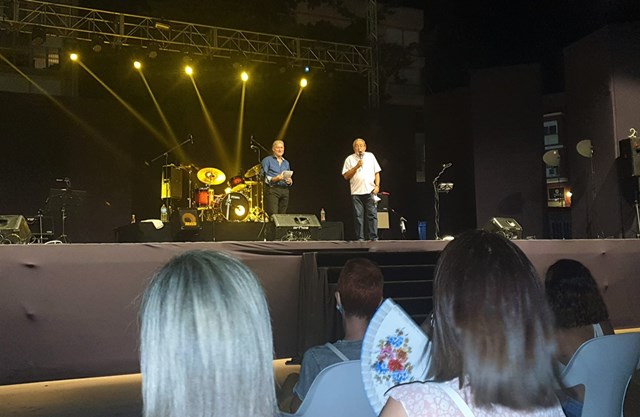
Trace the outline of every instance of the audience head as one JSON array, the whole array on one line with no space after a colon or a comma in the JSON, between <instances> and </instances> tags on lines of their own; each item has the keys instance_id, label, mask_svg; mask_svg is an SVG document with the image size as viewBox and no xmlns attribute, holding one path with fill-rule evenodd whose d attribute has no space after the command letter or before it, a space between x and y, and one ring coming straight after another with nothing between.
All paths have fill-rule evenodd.
<instances>
[{"instance_id":1,"label":"audience head","mask_svg":"<svg viewBox=\"0 0 640 417\"><path fill-rule=\"evenodd\" d=\"M474 230L462 234L449 243L441 254L435 270L434 289L433 355L430 373L440 382L460 377L460 384L469 383L477 406L503 405L515 409L529 409L552 405L556 401L553 390L556 386L553 365L553 356L555 349L551 312L545 300L542 282L527 257L514 243L499 235L481 230Z\"/></svg>"},{"instance_id":2,"label":"audience head","mask_svg":"<svg viewBox=\"0 0 640 417\"><path fill-rule=\"evenodd\" d=\"M546 296L555 317L556 327L561 328L571 328L590 325L608 320L608 311L594 278L588 268L576 260L562 259L550 266L546 273L545 284Z\"/></svg>"},{"instance_id":3,"label":"audience head","mask_svg":"<svg viewBox=\"0 0 640 417\"><path fill-rule=\"evenodd\" d=\"M189 251L173 258L153 277L144 294L141 311L141 340L140 344L144 417L221 416L273 416L276 409L272 363L273 347L269 312L262 288L250 270L239 261L223 254L209 251Z\"/></svg>"},{"instance_id":4,"label":"audience head","mask_svg":"<svg viewBox=\"0 0 640 417\"><path fill-rule=\"evenodd\" d=\"M383 296L383 276L381 271L375 263L365 258L355 258L346 262L341 271L337 284L336 297L339 308L341 307L344 312L345 316L356 316L370 320L380 304Z\"/></svg>"}]
</instances>

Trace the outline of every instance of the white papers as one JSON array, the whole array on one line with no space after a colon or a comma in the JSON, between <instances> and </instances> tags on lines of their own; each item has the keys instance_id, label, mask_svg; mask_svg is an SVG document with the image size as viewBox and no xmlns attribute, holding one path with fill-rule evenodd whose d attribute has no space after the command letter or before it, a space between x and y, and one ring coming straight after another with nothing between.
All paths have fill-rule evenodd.
<instances>
[{"instance_id":1,"label":"white papers","mask_svg":"<svg viewBox=\"0 0 640 417\"><path fill-rule=\"evenodd\" d=\"M283 178L284 179L288 179L292 178L293 174L293 171L291 170L286 170L282 172Z\"/></svg>"}]
</instances>

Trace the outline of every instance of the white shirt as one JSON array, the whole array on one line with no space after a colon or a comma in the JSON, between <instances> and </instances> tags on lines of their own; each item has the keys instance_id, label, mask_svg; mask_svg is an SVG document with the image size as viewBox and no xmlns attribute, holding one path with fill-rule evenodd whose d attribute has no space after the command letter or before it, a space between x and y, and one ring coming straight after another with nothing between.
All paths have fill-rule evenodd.
<instances>
[{"instance_id":1,"label":"white shirt","mask_svg":"<svg viewBox=\"0 0 640 417\"><path fill-rule=\"evenodd\" d=\"M364 152L362 159L363 163L362 167L359 168L350 180L351 195L359 195L370 194L375 187L375 174L381 171L381 168L374 154L369 152ZM342 173L343 175L352 168L356 166L361 157L355 153L346 158L343 167Z\"/></svg>"}]
</instances>

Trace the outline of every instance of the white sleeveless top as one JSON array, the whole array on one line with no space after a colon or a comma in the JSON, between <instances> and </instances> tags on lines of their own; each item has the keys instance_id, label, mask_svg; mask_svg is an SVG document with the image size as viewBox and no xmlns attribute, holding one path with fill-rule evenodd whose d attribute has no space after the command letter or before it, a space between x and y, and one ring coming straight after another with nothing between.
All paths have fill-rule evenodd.
<instances>
[{"instance_id":1,"label":"white sleeveless top","mask_svg":"<svg viewBox=\"0 0 640 417\"><path fill-rule=\"evenodd\" d=\"M489 408L482 408L476 407L471 399L470 386L465 386L462 390L458 388L459 383L457 378L450 381L438 383L434 382L419 382L396 386L389 391L389 396L401 403L408 417L468 417L472 416L479 417L565 417L559 404L549 408L543 408L531 411L514 410L503 406L496 406ZM464 401L467 407L459 405L460 398ZM457 400L455 395L460 396Z\"/></svg>"}]
</instances>

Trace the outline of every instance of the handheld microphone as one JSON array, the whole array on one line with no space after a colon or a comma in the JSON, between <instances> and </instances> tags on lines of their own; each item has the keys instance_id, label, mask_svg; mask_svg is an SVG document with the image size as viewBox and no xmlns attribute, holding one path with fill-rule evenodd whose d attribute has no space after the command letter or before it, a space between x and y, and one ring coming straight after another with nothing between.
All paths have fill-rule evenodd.
<instances>
[{"instance_id":1,"label":"handheld microphone","mask_svg":"<svg viewBox=\"0 0 640 417\"><path fill-rule=\"evenodd\" d=\"M190 143L193 144L194 144L194 142L193 135L191 134L189 134Z\"/></svg>"},{"instance_id":2,"label":"handheld microphone","mask_svg":"<svg viewBox=\"0 0 640 417\"><path fill-rule=\"evenodd\" d=\"M253 150L257 150L258 148L258 147L252 144L251 146L250 144L250 148Z\"/></svg>"},{"instance_id":3,"label":"handheld microphone","mask_svg":"<svg viewBox=\"0 0 640 417\"><path fill-rule=\"evenodd\" d=\"M446 163L441 166L445 169L446 169L452 166L452 163Z\"/></svg>"},{"instance_id":4,"label":"handheld microphone","mask_svg":"<svg viewBox=\"0 0 640 417\"><path fill-rule=\"evenodd\" d=\"M360 160L362 160L364 155L364 152L359 152L358 155Z\"/></svg>"}]
</instances>

